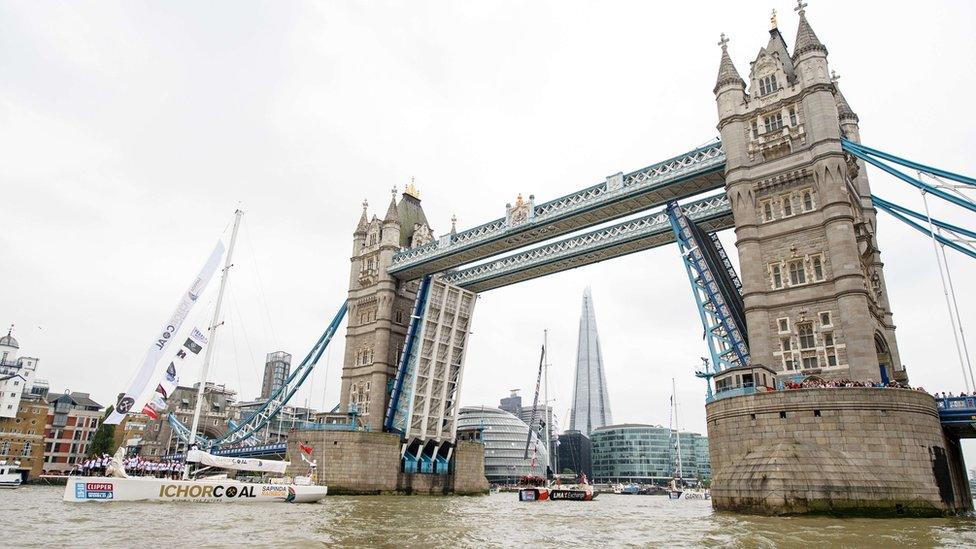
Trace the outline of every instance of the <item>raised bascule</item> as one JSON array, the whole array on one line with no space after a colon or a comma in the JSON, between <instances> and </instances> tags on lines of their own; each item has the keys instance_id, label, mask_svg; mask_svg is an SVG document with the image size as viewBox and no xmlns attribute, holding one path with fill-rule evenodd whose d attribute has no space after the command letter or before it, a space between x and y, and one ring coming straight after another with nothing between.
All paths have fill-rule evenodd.
<instances>
[{"instance_id":1,"label":"raised bascule","mask_svg":"<svg viewBox=\"0 0 976 549\"><path fill-rule=\"evenodd\" d=\"M754 58L746 81L735 68L724 34L715 88L720 140L642 169L616 175L563 197L538 204L532 195L505 206L504 216L470 229L434 236L413 181L399 197L395 191L383 218L369 215L366 203L354 233L348 298L326 333L266 407L215 443L241 445L273 417L318 359L345 314L348 318L339 413L348 413L363 425L349 429L310 427L297 433L331 449L321 460L349 460L328 484L342 484L342 475L380 479L348 488L361 491L479 491L479 449L456 441L456 422L465 355L478 293L676 242L706 334L708 356L697 375L707 381L706 403L715 508L765 513L940 514L973 509L958 439L976 436L976 406L971 398L937 403L929 394L905 389L857 388L782 390L784 383L815 378L906 382L909 376L901 362L878 243L876 210L884 210L948 247L976 259L976 232L940 221L872 195L866 169L869 164L954 205L976 211L974 202L939 181L976 188L976 180L899 158L860 144L859 121L828 66L827 49L811 28L801 1L792 54L773 17L768 43ZM735 228L739 274L715 233ZM451 477L449 481L417 481L425 475Z\"/></svg>"}]
</instances>

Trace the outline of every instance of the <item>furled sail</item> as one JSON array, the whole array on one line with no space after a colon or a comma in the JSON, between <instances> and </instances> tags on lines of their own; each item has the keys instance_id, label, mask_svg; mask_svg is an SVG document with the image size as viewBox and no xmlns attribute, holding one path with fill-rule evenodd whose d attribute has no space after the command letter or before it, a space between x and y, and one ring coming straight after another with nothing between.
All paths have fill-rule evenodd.
<instances>
[{"instance_id":1,"label":"furled sail","mask_svg":"<svg viewBox=\"0 0 976 549\"><path fill-rule=\"evenodd\" d=\"M143 363L126 392L119 395L113 413L105 420L105 424L118 424L127 413L139 413L153 396L153 385L159 378L156 371L165 352L199 297L204 291L217 268L224 253L224 245L219 240L204 266L181 299L175 311L154 339L144 359Z\"/></svg>"},{"instance_id":2,"label":"furled sail","mask_svg":"<svg viewBox=\"0 0 976 549\"><path fill-rule=\"evenodd\" d=\"M187 453L186 461L224 469L247 471L253 471L283 474L290 462L286 461L258 459L251 459L220 456L216 456L200 450L189 450Z\"/></svg>"}]
</instances>

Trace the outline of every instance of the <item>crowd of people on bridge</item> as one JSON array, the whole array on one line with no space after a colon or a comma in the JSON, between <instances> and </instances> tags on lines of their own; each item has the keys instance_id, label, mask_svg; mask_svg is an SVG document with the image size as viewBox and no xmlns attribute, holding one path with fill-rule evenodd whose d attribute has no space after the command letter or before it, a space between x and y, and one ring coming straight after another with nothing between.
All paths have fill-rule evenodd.
<instances>
[{"instance_id":1,"label":"crowd of people on bridge","mask_svg":"<svg viewBox=\"0 0 976 549\"><path fill-rule=\"evenodd\" d=\"M914 389L906 384L895 381L890 381L886 383L872 380L831 379L809 378L799 382L788 381L783 384L786 390L817 388L835 388L850 387L873 388L891 388ZM926 391L920 387L915 390Z\"/></svg>"},{"instance_id":2,"label":"crowd of people on bridge","mask_svg":"<svg viewBox=\"0 0 976 549\"><path fill-rule=\"evenodd\" d=\"M177 479L181 478L185 467L183 462L171 460L151 460L138 456L123 459L123 465L127 475L132 476L142 476ZM96 456L84 460L76 465L70 475L93 476L105 476L112 459L108 454L104 454L100 457Z\"/></svg>"},{"instance_id":3,"label":"crowd of people on bridge","mask_svg":"<svg viewBox=\"0 0 976 549\"><path fill-rule=\"evenodd\" d=\"M789 390L819 388L838 388L851 387L874 388L895 388L916 390L923 392L928 392L922 387L918 387L914 388L906 384L895 381L890 381L886 383L870 380L865 381L848 379L823 379L812 377L799 382L788 381L784 382L784 389ZM932 392L933 397L944 400L948 398L954 398L957 396L950 392ZM960 392L958 397L967 397L976 396L976 393L972 394L968 394L965 392Z\"/></svg>"}]
</instances>

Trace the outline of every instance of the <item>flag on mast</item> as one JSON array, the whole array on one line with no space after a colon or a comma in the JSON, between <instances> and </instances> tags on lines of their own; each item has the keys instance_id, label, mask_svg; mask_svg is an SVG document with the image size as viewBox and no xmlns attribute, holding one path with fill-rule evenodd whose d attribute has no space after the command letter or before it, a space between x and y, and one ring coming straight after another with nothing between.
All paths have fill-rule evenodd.
<instances>
[{"instance_id":1,"label":"flag on mast","mask_svg":"<svg viewBox=\"0 0 976 549\"><path fill-rule=\"evenodd\" d=\"M181 299L176 309L151 344L140 367L126 392L119 395L113 413L103 422L107 424L118 424L129 413L143 410L146 405L154 396L152 382L158 379L156 373L166 349L174 338L200 296L204 291L217 268L225 250L223 243L219 241L201 270Z\"/></svg>"}]
</instances>

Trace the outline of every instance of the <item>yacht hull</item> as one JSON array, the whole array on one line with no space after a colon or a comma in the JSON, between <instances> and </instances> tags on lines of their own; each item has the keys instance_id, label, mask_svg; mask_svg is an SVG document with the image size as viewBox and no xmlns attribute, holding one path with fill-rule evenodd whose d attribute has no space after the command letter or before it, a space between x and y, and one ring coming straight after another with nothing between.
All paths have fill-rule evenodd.
<instances>
[{"instance_id":1,"label":"yacht hull","mask_svg":"<svg viewBox=\"0 0 976 549\"><path fill-rule=\"evenodd\" d=\"M269 502L314 503L327 496L327 487L311 485L246 483L227 479L203 480L175 480L146 477L126 478L102 477L70 477L66 483L63 500L67 502L105 501L152 501L210 503L246 503Z\"/></svg>"}]
</instances>

